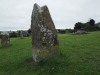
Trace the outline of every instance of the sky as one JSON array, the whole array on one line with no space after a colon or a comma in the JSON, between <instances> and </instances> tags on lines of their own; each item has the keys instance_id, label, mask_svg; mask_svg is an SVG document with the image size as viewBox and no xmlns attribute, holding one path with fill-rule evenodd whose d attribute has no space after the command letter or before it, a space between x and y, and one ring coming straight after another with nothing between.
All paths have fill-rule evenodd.
<instances>
[{"instance_id":1,"label":"sky","mask_svg":"<svg viewBox=\"0 0 100 75\"><path fill-rule=\"evenodd\" d=\"M7 31L24 30L28 30L30 28L31 22L31 16L33 8L33 5L36 3L41 6L47 5L49 9L51 16L54 22L56 28L59 29L64 29L69 28L73 29L75 24L75 23L79 22L83 22L84 23L90 20L90 18L94 19L96 22L96 23L100 22L100 0L0 0L0 31Z\"/></svg>"}]
</instances>

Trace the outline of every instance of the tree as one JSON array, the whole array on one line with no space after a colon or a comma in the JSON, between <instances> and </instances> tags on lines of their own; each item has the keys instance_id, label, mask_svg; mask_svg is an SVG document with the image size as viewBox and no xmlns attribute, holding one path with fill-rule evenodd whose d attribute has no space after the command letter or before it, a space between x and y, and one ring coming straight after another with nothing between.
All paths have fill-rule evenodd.
<instances>
[{"instance_id":1,"label":"tree","mask_svg":"<svg viewBox=\"0 0 100 75\"><path fill-rule=\"evenodd\" d=\"M92 19L91 18L89 22L91 26L94 26L95 24L95 20Z\"/></svg>"},{"instance_id":2,"label":"tree","mask_svg":"<svg viewBox=\"0 0 100 75\"><path fill-rule=\"evenodd\" d=\"M78 29L89 31L96 31L100 29L99 24L95 24L95 20L94 19L90 19L88 22L84 23L79 22L75 24L74 30L80 30Z\"/></svg>"},{"instance_id":3,"label":"tree","mask_svg":"<svg viewBox=\"0 0 100 75\"><path fill-rule=\"evenodd\" d=\"M11 32L10 35L10 37L18 37L18 34L15 32Z\"/></svg>"},{"instance_id":4,"label":"tree","mask_svg":"<svg viewBox=\"0 0 100 75\"><path fill-rule=\"evenodd\" d=\"M76 23L74 29L77 30L81 29L83 25L81 22L77 22L79 23Z\"/></svg>"}]
</instances>

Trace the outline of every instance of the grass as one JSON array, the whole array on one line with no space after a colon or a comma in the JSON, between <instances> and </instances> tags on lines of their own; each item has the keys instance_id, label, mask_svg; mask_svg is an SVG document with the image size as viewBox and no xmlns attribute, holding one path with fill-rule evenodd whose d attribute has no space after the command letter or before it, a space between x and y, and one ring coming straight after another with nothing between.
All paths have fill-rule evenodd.
<instances>
[{"instance_id":1,"label":"grass","mask_svg":"<svg viewBox=\"0 0 100 75\"><path fill-rule=\"evenodd\" d=\"M63 34L59 34L59 40L60 46L59 50L61 51L62 55L53 59L48 60L48 62L37 65L35 65L31 63L28 62L29 58L31 58L32 54L31 49L31 38L19 39L21 38L15 38L11 39L11 46L5 48L1 47L0 48L0 75L100 75L100 32L91 32L91 33L83 35L77 35Z\"/></svg>"}]
</instances>

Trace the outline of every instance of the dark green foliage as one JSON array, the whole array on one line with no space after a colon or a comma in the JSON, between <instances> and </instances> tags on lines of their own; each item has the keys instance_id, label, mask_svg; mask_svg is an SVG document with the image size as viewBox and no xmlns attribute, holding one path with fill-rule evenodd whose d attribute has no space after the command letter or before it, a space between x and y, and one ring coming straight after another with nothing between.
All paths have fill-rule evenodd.
<instances>
[{"instance_id":1,"label":"dark green foliage","mask_svg":"<svg viewBox=\"0 0 100 75\"><path fill-rule=\"evenodd\" d=\"M1 34L0 37L1 39Z\"/></svg>"},{"instance_id":2,"label":"dark green foliage","mask_svg":"<svg viewBox=\"0 0 100 75\"><path fill-rule=\"evenodd\" d=\"M82 28L83 24L81 22L77 22L79 23L76 23L74 29L78 30Z\"/></svg>"},{"instance_id":3,"label":"dark green foliage","mask_svg":"<svg viewBox=\"0 0 100 75\"><path fill-rule=\"evenodd\" d=\"M72 33L76 31L77 30L71 29L57 29L57 32L61 34Z\"/></svg>"},{"instance_id":4,"label":"dark green foliage","mask_svg":"<svg viewBox=\"0 0 100 75\"><path fill-rule=\"evenodd\" d=\"M16 32L11 32L10 35L10 37L18 37L18 33Z\"/></svg>"},{"instance_id":5,"label":"dark green foliage","mask_svg":"<svg viewBox=\"0 0 100 75\"><path fill-rule=\"evenodd\" d=\"M28 37L30 34L29 35L28 31L21 31L17 31L18 35L19 38L21 36L21 32L22 32L22 33L24 37Z\"/></svg>"},{"instance_id":6,"label":"dark green foliage","mask_svg":"<svg viewBox=\"0 0 100 75\"><path fill-rule=\"evenodd\" d=\"M100 27L97 27L99 26L95 24L95 20L91 19L88 21L90 22L84 23L79 22L75 24L74 30L80 30L91 31L95 31L100 30Z\"/></svg>"},{"instance_id":7,"label":"dark green foliage","mask_svg":"<svg viewBox=\"0 0 100 75\"><path fill-rule=\"evenodd\" d=\"M65 34L66 32L66 30L64 29L58 29L58 31L57 29L58 33Z\"/></svg>"},{"instance_id":8,"label":"dark green foliage","mask_svg":"<svg viewBox=\"0 0 100 75\"><path fill-rule=\"evenodd\" d=\"M27 31L30 36L31 34L31 29L28 29Z\"/></svg>"},{"instance_id":9,"label":"dark green foliage","mask_svg":"<svg viewBox=\"0 0 100 75\"><path fill-rule=\"evenodd\" d=\"M66 29L66 33L72 33L77 31L73 29Z\"/></svg>"},{"instance_id":10,"label":"dark green foliage","mask_svg":"<svg viewBox=\"0 0 100 75\"><path fill-rule=\"evenodd\" d=\"M89 22L91 26L94 26L95 24L95 20L92 19L91 18Z\"/></svg>"},{"instance_id":11,"label":"dark green foliage","mask_svg":"<svg viewBox=\"0 0 100 75\"><path fill-rule=\"evenodd\" d=\"M20 35L21 31L17 31L18 33L18 37L20 37Z\"/></svg>"}]
</instances>

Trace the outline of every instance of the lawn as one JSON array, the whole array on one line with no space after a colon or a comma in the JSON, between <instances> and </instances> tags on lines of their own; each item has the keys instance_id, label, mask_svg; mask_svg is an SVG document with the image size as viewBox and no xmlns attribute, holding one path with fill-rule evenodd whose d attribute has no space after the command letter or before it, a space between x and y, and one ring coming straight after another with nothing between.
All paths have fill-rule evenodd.
<instances>
[{"instance_id":1,"label":"lawn","mask_svg":"<svg viewBox=\"0 0 100 75\"><path fill-rule=\"evenodd\" d=\"M36 65L32 63L29 61L32 56L31 47L31 39L30 37L22 39L18 38L12 38L11 41L11 45L8 47L4 48L0 46L0 75L100 75L100 32L93 32L86 34L82 35L78 35L64 34L60 34L58 35L59 41L59 50L61 53L61 55L57 57L51 59L46 62L42 63L38 65Z\"/></svg>"}]
</instances>

